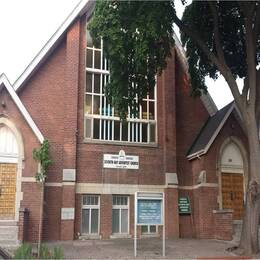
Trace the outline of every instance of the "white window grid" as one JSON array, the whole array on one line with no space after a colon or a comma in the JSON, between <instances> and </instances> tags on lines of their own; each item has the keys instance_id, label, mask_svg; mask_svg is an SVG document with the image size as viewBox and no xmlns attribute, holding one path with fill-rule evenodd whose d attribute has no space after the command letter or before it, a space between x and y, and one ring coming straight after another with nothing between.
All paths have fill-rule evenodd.
<instances>
[{"instance_id":1,"label":"white window grid","mask_svg":"<svg viewBox=\"0 0 260 260\"><path fill-rule=\"evenodd\" d=\"M158 226L156 225L146 225L147 227L147 232L142 232L142 234L147 235L152 234L150 235L154 234L157 234L158 232ZM151 232L151 226L155 226L156 228L155 232Z\"/></svg>"},{"instance_id":2,"label":"white window grid","mask_svg":"<svg viewBox=\"0 0 260 260\"><path fill-rule=\"evenodd\" d=\"M92 67L87 66L87 59L86 62L86 76L91 73L92 80L91 91L87 91L87 87L85 90L85 107L86 105L86 96L91 97L91 105L89 113L85 110L85 137L90 140L111 141L123 142L140 143L157 143L157 87L154 87L154 97L150 99L149 95L141 102L146 104L146 110L143 114L141 103L139 106L139 119L130 114L130 108L128 108L128 113L126 125L121 121L114 108L109 104L105 95L103 92L103 86L109 81L109 75L108 62L103 53L103 40L101 40L101 48L95 48L94 46L88 47L87 45L86 50L92 50ZM95 52L100 52L100 69L95 68ZM94 99L99 99L99 113L94 114ZM98 119L99 129L98 137L94 136L94 124ZM99 92L95 92L94 86L95 80L95 76L99 77ZM115 139L115 124L117 128L119 123L119 138ZM150 105L153 105L153 115L150 119ZM127 130L127 136L123 136L123 130L126 126ZM87 124L89 124L88 135L86 132L88 127ZM143 128L146 135L147 136L143 136Z\"/></svg>"},{"instance_id":3,"label":"white window grid","mask_svg":"<svg viewBox=\"0 0 260 260\"><path fill-rule=\"evenodd\" d=\"M89 235L94 234L99 234L100 232L100 196L98 195L83 195L82 198L82 210L87 209L89 209L89 224L88 222L89 228L89 233L88 233ZM98 209L98 233L94 233L90 232L92 231L91 223L92 209ZM94 197L98 199L98 204L84 204L84 197L89 197L87 196L94 198ZM95 199L93 200L91 199L89 200L96 201Z\"/></svg>"},{"instance_id":4,"label":"white window grid","mask_svg":"<svg viewBox=\"0 0 260 260\"><path fill-rule=\"evenodd\" d=\"M113 195L113 200L115 196L116 197L122 197L127 198L127 205L115 205L113 202L112 209L118 209L119 211L119 234L129 234L130 221L129 202L129 196L125 196ZM128 226L127 231L126 233L122 233L121 228L121 224L122 222L121 218L122 216L121 211L125 209L129 210L128 211Z\"/></svg>"}]
</instances>

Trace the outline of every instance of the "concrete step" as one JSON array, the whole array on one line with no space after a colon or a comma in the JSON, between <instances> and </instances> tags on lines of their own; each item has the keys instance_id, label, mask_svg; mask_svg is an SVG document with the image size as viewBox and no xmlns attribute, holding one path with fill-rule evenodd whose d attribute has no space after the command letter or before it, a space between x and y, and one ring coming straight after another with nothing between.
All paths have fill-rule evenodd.
<instances>
[{"instance_id":1,"label":"concrete step","mask_svg":"<svg viewBox=\"0 0 260 260\"><path fill-rule=\"evenodd\" d=\"M19 246L18 235L18 226L13 223L6 222L2 222L0 226L0 247L8 249L14 249L18 247ZM12 225L7 225L10 224Z\"/></svg>"}]
</instances>

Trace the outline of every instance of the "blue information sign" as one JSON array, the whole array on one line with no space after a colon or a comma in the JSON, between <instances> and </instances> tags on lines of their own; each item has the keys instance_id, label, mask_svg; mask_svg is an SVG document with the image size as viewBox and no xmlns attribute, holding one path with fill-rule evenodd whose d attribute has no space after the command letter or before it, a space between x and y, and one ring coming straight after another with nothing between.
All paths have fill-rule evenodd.
<instances>
[{"instance_id":1,"label":"blue information sign","mask_svg":"<svg viewBox=\"0 0 260 260\"><path fill-rule=\"evenodd\" d=\"M162 217L162 200L158 200L154 199L153 200L149 199L138 199L137 204L137 224L152 225L159 225L163 224Z\"/></svg>"}]
</instances>

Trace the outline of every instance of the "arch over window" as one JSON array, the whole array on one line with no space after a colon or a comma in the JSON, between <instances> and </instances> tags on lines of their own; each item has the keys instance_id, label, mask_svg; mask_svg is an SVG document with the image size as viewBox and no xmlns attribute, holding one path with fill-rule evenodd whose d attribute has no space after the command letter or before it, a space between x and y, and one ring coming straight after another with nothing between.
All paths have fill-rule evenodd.
<instances>
[{"instance_id":1,"label":"arch over window","mask_svg":"<svg viewBox=\"0 0 260 260\"><path fill-rule=\"evenodd\" d=\"M223 152L221 158L221 168L230 168L243 169L243 158L239 148L234 142L229 142L231 143L227 144L223 150Z\"/></svg>"},{"instance_id":2,"label":"arch over window","mask_svg":"<svg viewBox=\"0 0 260 260\"><path fill-rule=\"evenodd\" d=\"M10 128L4 125L0 125L0 162L17 162L18 158L19 151L18 146L17 140L14 134Z\"/></svg>"}]
</instances>

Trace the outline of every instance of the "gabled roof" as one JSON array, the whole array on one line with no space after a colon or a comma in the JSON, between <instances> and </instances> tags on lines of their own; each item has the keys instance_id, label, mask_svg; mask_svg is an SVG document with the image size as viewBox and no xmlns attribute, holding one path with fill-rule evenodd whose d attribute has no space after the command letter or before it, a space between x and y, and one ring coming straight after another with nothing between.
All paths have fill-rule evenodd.
<instances>
[{"instance_id":1,"label":"gabled roof","mask_svg":"<svg viewBox=\"0 0 260 260\"><path fill-rule=\"evenodd\" d=\"M89 15L87 14L91 14L93 10L95 5L95 1L87 0L81 0L78 4L66 19L57 30L44 46L40 51L30 63L23 72L14 83L13 86L15 90L16 91L22 87L30 78L34 73L41 65L43 63L44 63L49 56L61 41L65 33L69 27L76 19L84 14Z\"/></svg>"},{"instance_id":2,"label":"gabled roof","mask_svg":"<svg viewBox=\"0 0 260 260\"><path fill-rule=\"evenodd\" d=\"M0 89L5 88L8 92L16 105L25 119L28 124L40 142L41 143L43 143L44 139L43 135L42 134L31 117L29 113L24 106L9 81L5 75L6 74L1 74L0 77Z\"/></svg>"},{"instance_id":3,"label":"gabled roof","mask_svg":"<svg viewBox=\"0 0 260 260\"><path fill-rule=\"evenodd\" d=\"M234 102L231 102L231 103L224 107L212 116L211 115L201 130L198 136L188 152L187 157L190 160L199 156L206 154L217 136L232 112L236 107Z\"/></svg>"}]
</instances>

